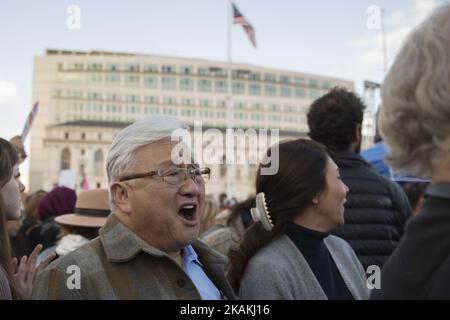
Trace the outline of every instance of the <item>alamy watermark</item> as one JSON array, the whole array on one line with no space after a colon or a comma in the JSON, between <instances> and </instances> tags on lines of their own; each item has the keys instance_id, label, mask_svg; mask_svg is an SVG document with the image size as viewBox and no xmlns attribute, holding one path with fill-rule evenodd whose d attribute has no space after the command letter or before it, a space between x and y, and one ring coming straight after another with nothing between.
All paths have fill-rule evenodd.
<instances>
[{"instance_id":1,"label":"alamy watermark","mask_svg":"<svg viewBox=\"0 0 450 320\"><path fill-rule=\"evenodd\" d=\"M194 121L193 135L187 129L178 129L173 132L171 137L172 141L178 141L177 145L172 150L171 159L174 164L190 164L194 159L197 163L206 165L221 164L240 164L255 165L261 162L261 175L273 175L277 173L279 168L279 155L278 148L271 148L271 154L267 154L268 148L279 143L279 129L226 129L225 133L217 128L210 128L204 131L201 121Z\"/></svg>"}]
</instances>

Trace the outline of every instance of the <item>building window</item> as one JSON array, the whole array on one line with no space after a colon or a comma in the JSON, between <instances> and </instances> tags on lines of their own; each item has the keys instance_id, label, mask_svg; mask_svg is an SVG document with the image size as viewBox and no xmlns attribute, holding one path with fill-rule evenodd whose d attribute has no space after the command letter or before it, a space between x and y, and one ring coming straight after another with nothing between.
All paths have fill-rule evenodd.
<instances>
[{"instance_id":1,"label":"building window","mask_svg":"<svg viewBox=\"0 0 450 320\"><path fill-rule=\"evenodd\" d=\"M158 86L158 78L155 76L145 76L144 79L144 86L150 88L157 88Z\"/></svg>"},{"instance_id":2,"label":"building window","mask_svg":"<svg viewBox=\"0 0 450 320\"><path fill-rule=\"evenodd\" d=\"M200 105L206 107L208 107L212 105L212 102L209 100L205 99L201 99L200 101Z\"/></svg>"},{"instance_id":3,"label":"building window","mask_svg":"<svg viewBox=\"0 0 450 320\"><path fill-rule=\"evenodd\" d=\"M184 66L182 67L181 68L181 73L184 74L192 74L192 68L190 67Z\"/></svg>"},{"instance_id":4,"label":"building window","mask_svg":"<svg viewBox=\"0 0 450 320\"><path fill-rule=\"evenodd\" d=\"M102 135L100 132L98 135L98 140L101 140L102 139Z\"/></svg>"},{"instance_id":5,"label":"building window","mask_svg":"<svg viewBox=\"0 0 450 320\"><path fill-rule=\"evenodd\" d=\"M277 104L273 104L269 106L269 110L272 111L276 112L281 111L281 110L280 106L276 105Z\"/></svg>"},{"instance_id":6,"label":"building window","mask_svg":"<svg viewBox=\"0 0 450 320\"><path fill-rule=\"evenodd\" d=\"M162 66L162 72L165 73L173 73L175 72L175 68L173 66L169 66L165 65L167 66Z\"/></svg>"},{"instance_id":7,"label":"building window","mask_svg":"<svg viewBox=\"0 0 450 320\"><path fill-rule=\"evenodd\" d=\"M81 139L84 140L85 140L86 136L85 137L85 133L82 133L81 135Z\"/></svg>"},{"instance_id":8,"label":"building window","mask_svg":"<svg viewBox=\"0 0 450 320\"><path fill-rule=\"evenodd\" d=\"M285 84L289 84L290 82L290 77L288 76L280 76L280 82Z\"/></svg>"},{"instance_id":9,"label":"building window","mask_svg":"<svg viewBox=\"0 0 450 320\"><path fill-rule=\"evenodd\" d=\"M107 64L106 69L106 70L111 71L119 71L120 69L120 65L116 64Z\"/></svg>"},{"instance_id":10,"label":"building window","mask_svg":"<svg viewBox=\"0 0 450 320\"><path fill-rule=\"evenodd\" d=\"M268 96L275 96L277 95L277 91L275 86L271 85L265 85L265 95Z\"/></svg>"},{"instance_id":11,"label":"building window","mask_svg":"<svg viewBox=\"0 0 450 320\"><path fill-rule=\"evenodd\" d=\"M69 134L67 131L64 135L64 136L66 140L69 139Z\"/></svg>"},{"instance_id":12,"label":"building window","mask_svg":"<svg viewBox=\"0 0 450 320\"><path fill-rule=\"evenodd\" d=\"M109 83L121 83L121 76L119 75L113 74L109 74L105 76L105 81Z\"/></svg>"},{"instance_id":13,"label":"building window","mask_svg":"<svg viewBox=\"0 0 450 320\"><path fill-rule=\"evenodd\" d=\"M60 166L62 171L63 170L70 169L71 156L70 152L68 148L65 148L61 153L61 161Z\"/></svg>"},{"instance_id":14,"label":"building window","mask_svg":"<svg viewBox=\"0 0 450 320\"><path fill-rule=\"evenodd\" d=\"M325 80L323 83L323 88L326 89L331 89L333 87L333 83L331 81Z\"/></svg>"},{"instance_id":15,"label":"building window","mask_svg":"<svg viewBox=\"0 0 450 320\"><path fill-rule=\"evenodd\" d=\"M83 156L85 154L85 150L83 149L81 149L81 155Z\"/></svg>"},{"instance_id":16,"label":"building window","mask_svg":"<svg viewBox=\"0 0 450 320\"><path fill-rule=\"evenodd\" d=\"M265 81L274 82L276 81L276 75L272 74L265 74Z\"/></svg>"},{"instance_id":17,"label":"building window","mask_svg":"<svg viewBox=\"0 0 450 320\"><path fill-rule=\"evenodd\" d=\"M254 80L258 80L258 82L261 78L259 73L250 73L249 75L249 79Z\"/></svg>"},{"instance_id":18,"label":"building window","mask_svg":"<svg viewBox=\"0 0 450 320\"><path fill-rule=\"evenodd\" d=\"M125 71L132 72L139 72L140 68L139 65L131 64L129 65L127 65L125 69L127 70Z\"/></svg>"},{"instance_id":19,"label":"building window","mask_svg":"<svg viewBox=\"0 0 450 320\"><path fill-rule=\"evenodd\" d=\"M92 64L88 64L88 68L86 69L91 70L102 70L102 64L94 63L90 63Z\"/></svg>"},{"instance_id":20,"label":"building window","mask_svg":"<svg viewBox=\"0 0 450 320\"><path fill-rule=\"evenodd\" d=\"M144 68L144 72L149 72L154 73L158 72L158 66L156 65L145 65Z\"/></svg>"},{"instance_id":21,"label":"building window","mask_svg":"<svg viewBox=\"0 0 450 320\"><path fill-rule=\"evenodd\" d=\"M215 83L215 91L218 92L224 93L227 92L227 82L223 80L216 80Z\"/></svg>"},{"instance_id":22,"label":"building window","mask_svg":"<svg viewBox=\"0 0 450 320\"><path fill-rule=\"evenodd\" d=\"M305 89L301 88L296 88L295 91L295 96L298 98L305 98L306 94L306 93Z\"/></svg>"},{"instance_id":23,"label":"building window","mask_svg":"<svg viewBox=\"0 0 450 320\"><path fill-rule=\"evenodd\" d=\"M103 153L101 149L98 149L94 154L94 171L96 175L100 175L103 169L103 164L104 158Z\"/></svg>"},{"instance_id":24,"label":"building window","mask_svg":"<svg viewBox=\"0 0 450 320\"><path fill-rule=\"evenodd\" d=\"M245 84L242 82L233 82L232 87L233 89L233 93L238 94L245 94Z\"/></svg>"},{"instance_id":25,"label":"building window","mask_svg":"<svg viewBox=\"0 0 450 320\"><path fill-rule=\"evenodd\" d=\"M249 87L249 94L252 95L260 95L261 93L261 85L257 84L250 84Z\"/></svg>"},{"instance_id":26,"label":"building window","mask_svg":"<svg viewBox=\"0 0 450 320\"><path fill-rule=\"evenodd\" d=\"M309 81L309 85L312 87L317 88L319 87L319 81L315 79L310 79Z\"/></svg>"},{"instance_id":27,"label":"building window","mask_svg":"<svg viewBox=\"0 0 450 320\"><path fill-rule=\"evenodd\" d=\"M200 75L204 76L209 75L208 69L204 68L198 68L198 75Z\"/></svg>"},{"instance_id":28,"label":"building window","mask_svg":"<svg viewBox=\"0 0 450 320\"><path fill-rule=\"evenodd\" d=\"M226 160L225 155L222 160L223 160L222 164L223 163L220 167L220 174L221 178L224 178L227 174L227 169Z\"/></svg>"},{"instance_id":29,"label":"building window","mask_svg":"<svg viewBox=\"0 0 450 320\"><path fill-rule=\"evenodd\" d=\"M83 163L81 163L79 167L79 173L80 175L84 175L85 173L85 164Z\"/></svg>"},{"instance_id":30,"label":"building window","mask_svg":"<svg viewBox=\"0 0 450 320\"><path fill-rule=\"evenodd\" d=\"M127 95L126 97L126 101L129 102L139 102L140 100L140 96L136 95Z\"/></svg>"},{"instance_id":31,"label":"building window","mask_svg":"<svg viewBox=\"0 0 450 320\"><path fill-rule=\"evenodd\" d=\"M146 102L153 104L157 104L159 100L157 96L146 96L145 99Z\"/></svg>"},{"instance_id":32,"label":"building window","mask_svg":"<svg viewBox=\"0 0 450 320\"><path fill-rule=\"evenodd\" d=\"M306 82L304 78L302 77L295 77L295 84L300 85L305 85Z\"/></svg>"},{"instance_id":33,"label":"building window","mask_svg":"<svg viewBox=\"0 0 450 320\"><path fill-rule=\"evenodd\" d=\"M194 90L194 81L191 79L186 78L182 78L181 80L180 78L180 89L183 90Z\"/></svg>"},{"instance_id":34,"label":"building window","mask_svg":"<svg viewBox=\"0 0 450 320\"><path fill-rule=\"evenodd\" d=\"M125 84L128 86L133 86L138 87L140 84L140 77L138 76L132 76L130 75L125 77Z\"/></svg>"},{"instance_id":35,"label":"building window","mask_svg":"<svg viewBox=\"0 0 450 320\"><path fill-rule=\"evenodd\" d=\"M204 92L210 92L211 90L211 85L212 87L211 80L200 79L202 80L198 80L198 90Z\"/></svg>"},{"instance_id":36,"label":"building window","mask_svg":"<svg viewBox=\"0 0 450 320\"><path fill-rule=\"evenodd\" d=\"M163 99L163 103L165 104L172 105L176 105L176 98L172 97L164 97Z\"/></svg>"},{"instance_id":37,"label":"building window","mask_svg":"<svg viewBox=\"0 0 450 320\"><path fill-rule=\"evenodd\" d=\"M176 88L176 82L175 78L163 77L162 80L162 88L164 89L171 90L175 90Z\"/></svg>"},{"instance_id":38,"label":"building window","mask_svg":"<svg viewBox=\"0 0 450 320\"><path fill-rule=\"evenodd\" d=\"M292 91L290 87L282 87L281 86L280 91L281 96L286 97L290 97L292 95Z\"/></svg>"}]
</instances>

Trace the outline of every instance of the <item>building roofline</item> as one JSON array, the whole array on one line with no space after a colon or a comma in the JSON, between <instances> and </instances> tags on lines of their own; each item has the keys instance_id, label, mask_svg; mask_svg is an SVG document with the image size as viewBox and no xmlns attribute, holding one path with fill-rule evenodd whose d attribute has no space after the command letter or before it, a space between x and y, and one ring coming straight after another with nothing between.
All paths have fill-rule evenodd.
<instances>
[{"instance_id":1,"label":"building roofline","mask_svg":"<svg viewBox=\"0 0 450 320\"><path fill-rule=\"evenodd\" d=\"M72 50L56 49L46 49L46 56L57 55L84 56L94 56L117 57L149 57L167 59L183 59L212 64L217 63L228 63L224 60L213 60L201 58L184 57L180 56L164 55L150 54L127 52L97 50L85 51ZM308 73L296 70L292 70L282 69L274 67L270 67L248 63L238 62L232 62L232 65L238 67L246 67L261 68L281 72L302 74L306 76L325 78L346 82L352 83L354 86L354 81L326 75L322 75L313 73Z\"/></svg>"}]
</instances>

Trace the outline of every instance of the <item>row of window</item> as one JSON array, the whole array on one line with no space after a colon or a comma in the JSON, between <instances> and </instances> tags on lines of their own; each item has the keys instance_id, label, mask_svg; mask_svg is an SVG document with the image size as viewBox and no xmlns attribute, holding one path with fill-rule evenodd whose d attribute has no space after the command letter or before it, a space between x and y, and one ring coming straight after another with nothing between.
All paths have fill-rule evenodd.
<instances>
[{"instance_id":1,"label":"row of window","mask_svg":"<svg viewBox=\"0 0 450 320\"><path fill-rule=\"evenodd\" d=\"M127 107L127 113L132 114L153 115L164 114L162 115L188 117L198 119L220 119L227 120L227 113L224 111L200 110L194 110L184 109L180 110L175 108L165 108L161 111L155 108L151 108L139 109L131 106L129 110ZM270 122L282 122L284 118L284 122L295 123L299 121L298 116L288 115L283 116L279 114L269 114L267 115L258 113L238 112L234 112L233 115L234 120L239 120L246 121L250 120L258 122L263 122L267 120ZM108 115L79 115L71 114L70 116L71 120L79 120L83 119L90 120L123 121L127 117L112 117ZM81 139L85 141L86 137L82 135ZM69 135L64 138L69 140ZM134 121L134 118L129 118L133 121Z\"/></svg>"},{"instance_id":2,"label":"row of window","mask_svg":"<svg viewBox=\"0 0 450 320\"><path fill-rule=\"evenodd\" d=\"M165 77L147 76L142 77L138 76L130 75L123 76L119 75L105 75L104 82L114 85L124 85L128 87L142 88L183 91L194 91L203 92L228 93L228 82L225 80L194 79L186 78ZM297 86L293 87L289 85L284 86L270 84L248 83L240 81L232 81L232 93L241 95L277 97L278 96L288 98L315 98L325 93L327 89L321 88L306 88L302 86ZM103 76L95 74L89 76L85 80L83 75L68 74L68 75L60 77L61 81L77 82L84 83L84 82L97 84L103 82Z\"/></svg>"},{"instance_id":3,"label":"row of window","mask_svg":"<svg viewBox=\"0 0 450 320\"><path fill-rule=\"evenodd\" d=\"M111 99L111 95L107 95L104 101L101 93L90 93L89 91L87 100L100 100L101 102L97 103L89 102L85 103L81 102L71 102L67 103L68 108L75 111L122 112L122 103L119 102L124 102L136 104L145 104L156 105L160 104L167 105L176 105L193 106L210 107L227 108L227 104L226 100L198 99L187 98L165 97L161 98L157 96L145 96L142 100L140 95L127 95L123 101L120 95L113 95L115 99ZM295 113L301 111L303 107L291 105L282 105L278 104L257 102L249 103L241 101L234 101L234 109L239 110L257 110L262 111L266 110L271 111L282 111ZM68 92L68 96L72 98L74 97L73 92ZM123 108L127 108L124 104ZM77 99L82 99L78 97Z\"/></svg>"},{"instance_id":4,"label":"row of window","mask_svg":"<svg viewBox=\"0 0 450 320\"><path fill-rule=\"evenodd\" d=\"M145 106L131 105L107 104L104 105L100 104L88 104L84 105L81 103L69 103L68 106L70 110L79 113L99 113L106 112L110 114L112 113L121 114L125 113L140 114L140 113L147 114L156 115L161 113L160 110L162 109L164 115L164 110L168 109L170 108L164 107ZM274 104L268 105L266 110L270 112L283 112L296 113L300 112L298 109L292 106L286 106L283 110L282 106ZM181 108L182 115L186 115L182 112L184 112L188 115L187 111L195 115L196 110L187 109ZM234 113L240 110L245 110L245 107L239 106L235 108ZM263 111L263 109L254 109L259 111ZM221 112L226 113L226 110Z\"/></svg>"},{"instance_id":5,"label":"row of window","mask_svg":"<svg viewBox=\"0 0 450 320\"><path fill-rule=\"evenodd\" d=\"M86 64L80 63L73 63L65 65L58 63L58 70L79 71L99 71L118 72L118 71L135 73L139 72L189 75L210 76L226 77L228 70L218 67L201 67L183 66L167 65L145 64L112 64L90 63ZM305 85L317 88L322 88L329 89L334 85L331 80L308 79L304 77L270 73L263 73L240 69L232 69L232 75L233 79L241 79L261 81L262 80L270 82L277 82L285 84L295 84L305 86Z\"/></svg>"}]
</instances>

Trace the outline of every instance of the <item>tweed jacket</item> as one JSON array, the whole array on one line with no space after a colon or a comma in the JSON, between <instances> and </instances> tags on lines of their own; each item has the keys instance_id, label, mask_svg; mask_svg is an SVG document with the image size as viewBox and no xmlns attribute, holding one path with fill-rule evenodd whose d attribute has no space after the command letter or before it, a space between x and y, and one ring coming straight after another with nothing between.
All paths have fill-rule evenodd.
<instances>
[{"instance_id":1,"label":"tweed jacket","mask_svg":"<svg viewBox=\"0 0 450 320\"><path fill-rule=\"evenodd\" d=\"M108 219L105 225L99 232L99 237L69 254L56 260L47 267L38 278L33 289L32 298L37 299L165 299L202 299L194 284L189 277L179 265L165 253L149 245L123 224L113 213ZM225 257L210 249L199 240L191 244L204 268L205 273L226 299L235 299L234 293L224 275ZM77 272L80 276L78 283L76 278Z\"/></svg>"}]
</instances>

